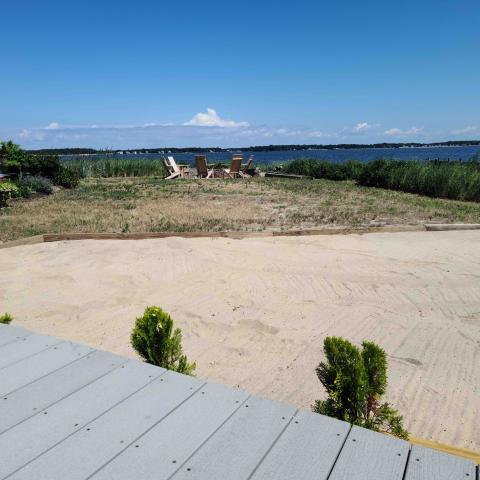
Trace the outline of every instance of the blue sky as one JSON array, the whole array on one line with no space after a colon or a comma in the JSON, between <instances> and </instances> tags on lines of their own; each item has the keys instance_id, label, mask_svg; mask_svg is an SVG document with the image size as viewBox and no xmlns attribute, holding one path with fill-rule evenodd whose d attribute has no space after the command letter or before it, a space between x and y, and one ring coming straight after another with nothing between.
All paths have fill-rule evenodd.
<instances>
[{"instance_id":1,"label":"blue sky","mask_svg":"<svg viewBox=\"0 0 480 480\"><path fill-rule=\"evenodd\" d=\"M289 2L244 0L240 2L200 1L166 2L158 1L52 1L0 0L2 19L0 34L0 139L12 138L28 148L75 146L127 148L171 146L240 146L287 143L366 143L384 141L427 141L480 138L480 5L477 0L438 1L307 1Z\"/></svg>"}]
</instances>

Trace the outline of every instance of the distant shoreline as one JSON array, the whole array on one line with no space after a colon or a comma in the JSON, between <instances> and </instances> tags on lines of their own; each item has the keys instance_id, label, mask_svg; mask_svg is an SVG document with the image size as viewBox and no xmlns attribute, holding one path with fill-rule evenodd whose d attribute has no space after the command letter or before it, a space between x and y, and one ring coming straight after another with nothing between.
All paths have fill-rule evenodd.
<instances>
[{"instance_id":1,"label":"distant shoreline","mask_svg":"<svg viewBox=\"0 0 480 480\"><path fill-rule=\"evenodd\" d=\"M212 153L233 152L257 152L282 151L334 150L377 149L408 148L428 148L451 147L463 147L480 146L480 140L470 140L468 141L452 141L428 143L387 143L365 144L343 144L321 145L317 144L309 145L276 145L222 148L216 147L193 147L177 148L177 147L117 149L71 148L59 148L32 150L28 150L29 153L46 154L71 155L83 155L116 154L120 153L131 154L156 154L179 153L201 153L208 152Z\"/></svg>"}]
</instances>

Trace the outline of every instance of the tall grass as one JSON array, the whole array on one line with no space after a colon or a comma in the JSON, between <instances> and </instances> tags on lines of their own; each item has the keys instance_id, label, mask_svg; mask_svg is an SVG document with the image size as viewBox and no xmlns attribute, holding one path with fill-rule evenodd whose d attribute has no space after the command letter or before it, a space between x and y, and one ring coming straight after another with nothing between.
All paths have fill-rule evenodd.
<instances>
[{"instance_id":1,"label":"tall grass","mask_svg":"<svg viewBox=\"0 0 480 480\"><path fill-rule=\"evenodd\" d=\"M477 161L465 162L434 161L430 162L407 162L376 160L365 165L357 183L361 185L385 188L435 197L480 202L480 165Z\"/></svg>"},{"instance_id":2,"label":"tall grass","mask_svg":"<svg viewBox=\"0 0 480 480\"><path fill-rule=\"evenodd\" d=\"M287 164L284 168L285 172L299 175L303 175L315 178L323 178L331 180L340 180L357 179L363 170L364 164L358 162L353 160L343 164L338 164L326 161L307 159L297 159Z\"/></svg>"},{"instance_id":3,"label":"tall grass","mask_svg":"<svg viewBox=\"0 0 480 480\"><path fill-rule=\"evenodd\" d=\"M132 177L155 176L166 176L167 172L162 160L160 159L137 158L133 159L111 158L76 158L74 159L63 160L64 165L77 172L82 177L100 177L104 178L117 177Z\"/></svg>"},{"instance_id":4,"label":"tall grass","mask_svg":"<svg viewBox=\"0 0 480 480\"><path fill-rule=\"evenodd\" d=\"M316 178L324 178L334 180L355 180L360 186L375 187L420 194L432 197L480 202L480 164L476 158L469 162L453 161L432 161L428 162L414 161L398 161L379 159L367 163L349 162L345 164L334 164L323 161L300 159L292 162L285 167L286 172L310 176Z\"/></svg>"}]
</instances>

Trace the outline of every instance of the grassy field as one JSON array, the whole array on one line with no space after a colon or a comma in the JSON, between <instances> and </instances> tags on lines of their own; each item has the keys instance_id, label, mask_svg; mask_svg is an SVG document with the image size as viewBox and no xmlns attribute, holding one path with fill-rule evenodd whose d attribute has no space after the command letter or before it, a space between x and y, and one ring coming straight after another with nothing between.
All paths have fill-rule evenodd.
<instances>
[{"instance_id":1,"label":"grassy field","mask_svg":"<svg viewBox=\"0 0 480 480\"><path fill-rule=\"evenodd\" d=\"M223 230L252 231L300 229L339 226L359 226L379 222L389 224L415 224L425 222L480 222L480 204L432 198L388 190L356 186L353 181L307 180L288 180L261 178L242 180L186 180L168 181L152 177L129 178L91 178L82 180L78 189L56 191L53 195L11 200L10 207L0 210L0 241L7 241L44 233L93 232L219 231Z\"/></svg>"}]
</instances>

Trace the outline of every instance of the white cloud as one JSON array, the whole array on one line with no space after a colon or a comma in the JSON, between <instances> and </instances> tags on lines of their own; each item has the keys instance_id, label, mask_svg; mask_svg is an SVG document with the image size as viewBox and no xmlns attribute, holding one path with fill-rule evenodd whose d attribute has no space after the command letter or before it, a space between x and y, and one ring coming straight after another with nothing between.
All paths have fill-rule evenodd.
<instances>
[{"instance_id":1,"label":"white cloud","mask_svg":"<svg viewBox=\"0 0 480 480\"><path fill-rule=\"evenodd\" d=\"M351 131L354 133L361 133L369 131L377 128L381 125L379 124L370 124L367 122L359 122L353 127Z\"/></svg>"},{"instance_id":2,"label":"white cloud","mask_svg":"<svg viewBox=\"0 0 480 480\"><path fill-rule=\"evenodd\" d=\"M387 136L396 137L405 137L418 135L422 133L423 129L424 128L420 128L413 126L411 128L406 130L402 130L398 128L390 128L383 133Z\"/></svg>"},{"instance_id":3,"label":"white cloud","mask_svg":"<svg viewBox=\"0 0 480 480\"><path fill-rule=\"evenodd\" d=\"M453 130L452 129L451 134L458 135L473 133L476 133L480 131L480 129L476 126L468 126L462 129Z\"/></svg>"},{"instance_id":4,"label":"white cloud","mask_svg":"<svg viewBox=\"0 0 480 480\"><path fill-rule=\"evenodd\" d=\"M60 124L57 122L51 122L50 124L45 127L43 127L47 130L51 130L58 129L60 128Z\"/></svg>"},{"instance_id":5,"label":"white cloud","mask_svg":"<svg viewBox=\"0 0 480 480\"><path fill-rule=\"evenodd\" d=\"M372 128L372 125L371 125L366 122L361 122L354 126L353 130L356 132L364 131L369 129Z\"/></svg>"},{"instance_id":6,"label":"white cloud","mask_svg":"<svg viewBox=\"0 0 480 480\"><path fill-rule=\"evenodd\" d=\"M215 110L211 108L207 108L207 113L198 113L189 121L184 123L185 126L198 126L221 127L248 127L250 123L246 122L238 122L231 120L225 120L220 117Z\"/></svg>"}]
</instances>

